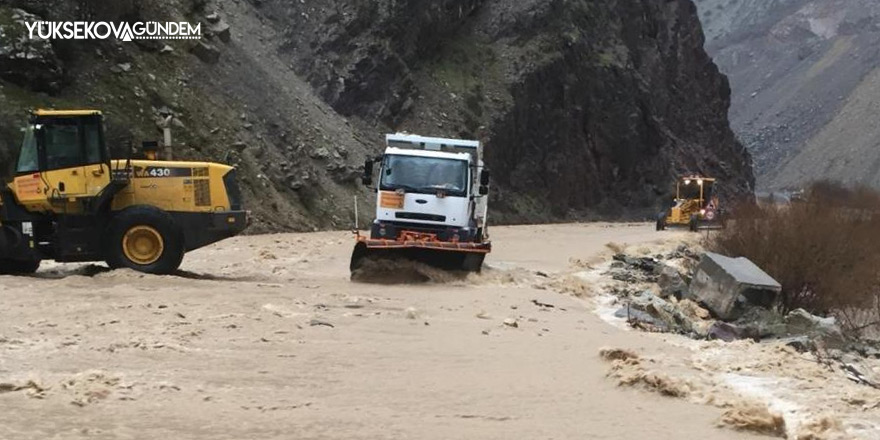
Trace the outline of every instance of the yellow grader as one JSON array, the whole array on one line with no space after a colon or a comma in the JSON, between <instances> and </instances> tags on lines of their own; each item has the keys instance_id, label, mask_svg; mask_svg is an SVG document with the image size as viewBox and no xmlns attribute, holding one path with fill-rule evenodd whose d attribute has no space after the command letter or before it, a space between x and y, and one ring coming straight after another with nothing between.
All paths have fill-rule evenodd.
<instances>
[{"instance_id":1,"label":"yellow grader","mask_svg":"<svg viewBox=\"0 0 880 440\"><path fill-rule=\"evenodd\" d=\"M676 196L672 207L665 211L658 214L656 222L657 232L673 226L686 227L695 232L702 228L724 227L724 212L720 204L720 200L716 193L718 183L716 179L697 175L688 175L678 179L676 187Z\"/></svg>"},{"instance_id":2,"label":"yellow grader","mask_svg":"<svg viewBox=\"0 0 880 440\"><path fill-rule=\"evenodd\" d=\"M0 274L26 274L36 272L42 259L66 262L106 261L112 268L126 267L146 273L167 274L178 269L185 253L240 233L248 225L248 213L242 209L234 168L216 163L151 160L112 159L105 143L102 112L93 110L37 110L31 114L17 162L13 181L0 187ZM156 159L155 149L146 155Z\"/></svg>"}]
</instances>

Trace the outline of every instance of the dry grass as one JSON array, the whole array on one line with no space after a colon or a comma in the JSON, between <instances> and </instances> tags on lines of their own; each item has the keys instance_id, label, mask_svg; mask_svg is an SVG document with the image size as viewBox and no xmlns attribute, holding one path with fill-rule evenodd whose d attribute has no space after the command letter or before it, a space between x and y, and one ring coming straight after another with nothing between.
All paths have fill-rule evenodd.
<instances>
[{"instance_id":1,"label":"dry grass","mask_svg":"<svg viewBox=\"0 0 880 440\"><path fill-rule=\"evenodd\" d=\"M779 281L783 287L783 308L787 311L802 307L812 313L823 315L833 314L841 318L848 330L861 331L877 327L880 322L880 245L880 193L866 188L851 189L828 182L821 182L813 185L806 193L805 200L784 207L747 205L738 208L734 220L729 227L708 243L709 249L726 255L747 257Z\"/></svg>"}]
</instances>

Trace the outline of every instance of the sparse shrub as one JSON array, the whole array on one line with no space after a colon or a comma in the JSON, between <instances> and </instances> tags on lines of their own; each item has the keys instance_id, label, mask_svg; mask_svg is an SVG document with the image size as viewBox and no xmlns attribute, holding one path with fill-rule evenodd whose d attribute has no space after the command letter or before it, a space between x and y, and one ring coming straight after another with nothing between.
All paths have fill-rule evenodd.
<instances>
[{"instance_id":1,"label":"sparse shrub","mask_svg":"<svg viewBox=\"0 0 880 440\"><path fill-rule=\"evenodd\" d=\"M814 314L837 316L849 331L880 330L880 237L880 192L866 188L849 188L829 182L819 182L808 188L804 201L781 207L748 205L738 207L734 221L730 222L728 228L711 239L708 245L711 250L730 256L746 256L779 281L783 287L782 306L786 312L801 307Z\"/></svg>"}]
</instances>

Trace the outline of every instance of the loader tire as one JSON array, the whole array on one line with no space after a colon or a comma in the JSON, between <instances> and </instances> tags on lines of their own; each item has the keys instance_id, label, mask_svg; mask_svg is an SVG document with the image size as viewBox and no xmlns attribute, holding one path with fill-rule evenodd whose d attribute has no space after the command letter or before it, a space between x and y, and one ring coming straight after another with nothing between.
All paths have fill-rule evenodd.
<instances>
[{"instance_id":1,"label":"loader tire","mask_svg":"<svg viewBox=\"0 0 880 440\"><path fill-rule=\"evenodd\" d=\"M656 226L656 231L664 231L666 228L666 215L665 213L661 213L657 215Z\"/></svg>"},{"instance_id":2,"label":"loader tire","mask_svg":"<svg viewBox=\"0 0 880 440\"><path fill-rule=\"evenodd\" d=\"M689 224L689 228L691 232L698 232L699 230L699 221L698 217L695 215L690 218Z\"/></svg>"},{"instance_id":3,"label":"loader tire","mask_svg":"<svg viewBox=\"0 0 880 440\"><path fill-rule=\"evenodd\" d=\"M34 273L38 270L42 260L20 260L0 259L0 275L29 275Z\"/></svg>"},{"instance_id":4,"label":"loader tire","mask_svg":"<svg viewBox=\"0 0 880 440\"><path fill-rule=\"evenodd\" d=\"M181 229L167 212L151 206L132 206L117 214L108 227L108 241L105 245L107 262L112 269L128 268L145 273L163 275L174 273L180 267L185 251L185 240Z\"/></svg>"}]
</instances>

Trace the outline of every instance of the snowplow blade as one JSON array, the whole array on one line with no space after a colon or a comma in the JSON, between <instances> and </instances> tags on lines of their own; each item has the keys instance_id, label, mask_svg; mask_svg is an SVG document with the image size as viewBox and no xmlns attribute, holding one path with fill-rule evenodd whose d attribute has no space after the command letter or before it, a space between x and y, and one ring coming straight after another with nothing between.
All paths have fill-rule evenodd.
<instances>
[{"instance_id":1,"label":"snowplow blade","mask_svg":"<svg viewBox=\"0 0 880 440\"><path fill-rule=\"evenodd\" d=\"M452 270L472 272L480 272L485 257L491 250L491 243L454 243L430 241L402 241L366 239L362 237L358 241L353 252L350 265L351 272L355 272L363 267L365 261L371 260L375 261L382 260L404 260L415 261L446 270Z\"/></svg>"}]
</instances>

